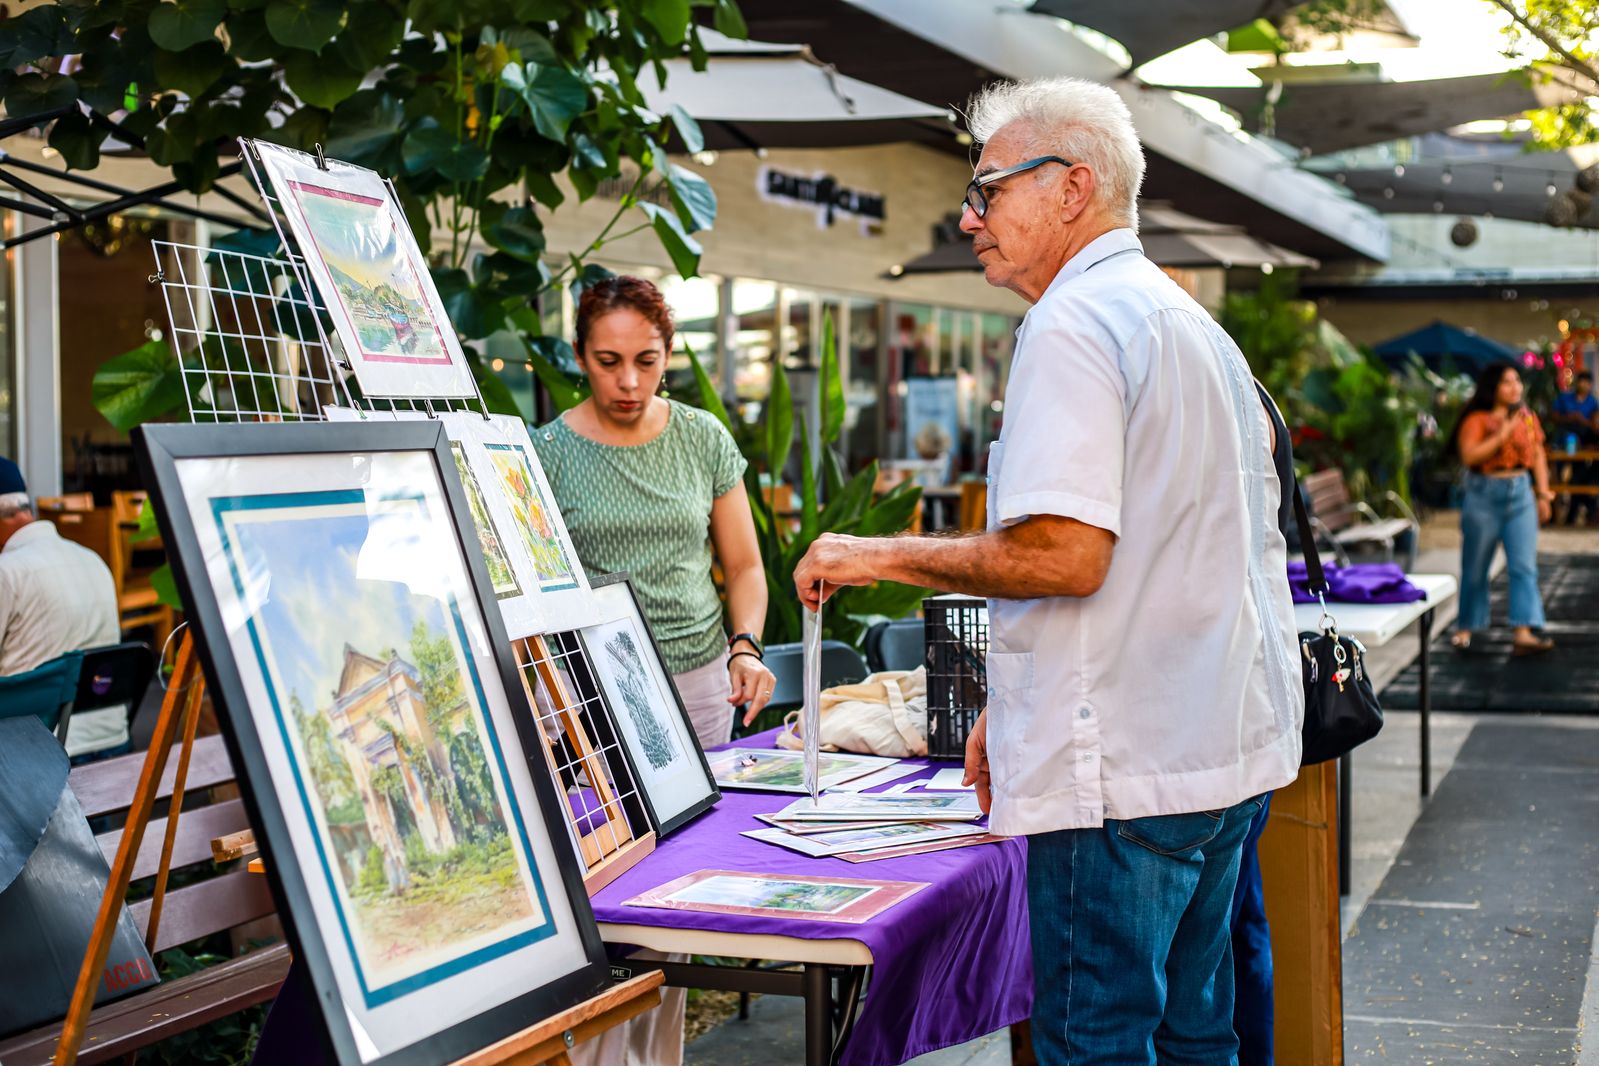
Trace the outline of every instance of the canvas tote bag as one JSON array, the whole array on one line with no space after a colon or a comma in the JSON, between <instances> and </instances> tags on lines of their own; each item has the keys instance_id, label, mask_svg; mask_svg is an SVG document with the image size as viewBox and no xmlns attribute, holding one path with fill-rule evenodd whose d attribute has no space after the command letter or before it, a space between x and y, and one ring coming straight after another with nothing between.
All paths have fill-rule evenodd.
<instances>
[{"instance_id":1,"label":"canvas tote bag","mask_svg":"<svg viewBox=\"0 0 1599 1066\"><path fill-rule=\"evenodd\" d=\"M822 691L820 701L821 723L819 738L822 749L901 758L926 754L926 681L925 666L911 671L888 671L872 674L859 683L837 686ZM783 731L777 736L777 746L791 750L802 750L803 742L796 711L787 714Z\"/></svg>"}]
</instances>

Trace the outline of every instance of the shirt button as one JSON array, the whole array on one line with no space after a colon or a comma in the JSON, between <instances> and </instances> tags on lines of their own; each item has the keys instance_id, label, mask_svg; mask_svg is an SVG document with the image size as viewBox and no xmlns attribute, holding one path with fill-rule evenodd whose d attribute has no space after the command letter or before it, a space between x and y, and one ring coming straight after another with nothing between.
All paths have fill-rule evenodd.
<instances>
[{"instance_id":1,"label":"shirt button","mask_svg":"<svg viewBox=\"0 0 1599 1066\"><path fill-rule=\"evenodd\" d=\"M1092 711L1090 707L1084 704L1079 710L1079 717L1085 720L1091 717Z\"/></svg>"},{"instance_id":2,"label":"shirt button","mask_svg":"<svg viewBox=\"0 0 1599 1066\"><path fill-rule=\"evenodd\" d=\"M547 441L553 441L554 437L553 433L547 430L544 434L544 439Z\"/></svg>"},{"instance_id":3,"label":"shirt button","mask_svg":"<svg viewBox=\"0 0 1599 1066\"><path fill-rule=\"evenodd\" d=\"M1085 764L1093 761L1094 757L1093 753L1089 752L1085 752L1082 756L1082 760Z\"/></svg>"},{"instance_id":4,"label":"shirt button","mask_svg":"<svg viewBox=\"0 0 1599 1066\"><path fill-rule=\"evenodd\" d=\"M996 689L991 686L987 688L987 696L991 701L995 696Z\"/></svg>"}]
</instances>

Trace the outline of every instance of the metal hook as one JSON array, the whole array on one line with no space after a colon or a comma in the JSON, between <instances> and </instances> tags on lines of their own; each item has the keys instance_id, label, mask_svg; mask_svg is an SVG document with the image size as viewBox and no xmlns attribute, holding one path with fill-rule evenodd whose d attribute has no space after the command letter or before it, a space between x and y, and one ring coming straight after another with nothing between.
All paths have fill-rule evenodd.
<instances>
[{"instance_id":1,"label":"metal hook","mask_svg":"<svg viewBox=\"0 0 1599 1066\"><path fill-rule=\"evenodd\" d=\"M319 170L326 172L329 170L326 162L323 145L319 142L314 144L316 162Z\"/></svg>"},{"instance_id":2,"label":"metal hook","mask_svg":"<svg viewBox=\"0 0 1599 1066\"><path fill-rule=\"evenodd\" d=\"M427 414L430 419L435 419L439 417L433 408L430 397L424 397L424 404Z\"/></svg>"},{"instance_id":3,"label":"metal hook","mask_svg":"<svg viewBox=\"0 0 1599 1066\"><path fill-rule=\"evenodd\" d=\"M147 276L147 283L152 284L165 283L166 279L164 272L159 270L155 273Z\"/></svg>"},{"instance_id":4,"label":"metal hook","mask_svg":"<svg viewBox=\"0 0 1599 1066\"><path fill-rule=\"evenodd\" d=\"M156 677L158 683L163 691L170 691L167 681L167 653L174 639L190 624L186 621L176 626L169 634L162 646ZM190 686L186 684L180 692L185 690ZM175 669L175 659L172 667ZM194 684L192 679L190 685Z\"/></svg>"}]
</instances>

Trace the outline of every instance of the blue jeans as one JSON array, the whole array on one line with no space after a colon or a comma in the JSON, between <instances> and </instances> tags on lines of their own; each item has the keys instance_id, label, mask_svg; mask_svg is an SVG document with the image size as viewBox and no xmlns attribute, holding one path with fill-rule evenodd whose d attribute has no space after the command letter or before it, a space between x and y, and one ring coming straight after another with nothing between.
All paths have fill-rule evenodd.
<instances>
[{"instance_id":1,"label":"blue jeans","mask_svg":"<svg viewBox=\"0 0 1599 1066\"><path fill-rule=\"evenodd\" d=\"M1102 828L1058 831L1029 837L1028 886L1035 982L1032 1037L1040 1066L1134 1066L1212 1066L1235 1063L1238 1045L1232 1023L1234 994L1230 923L1242 844L1265 797L1257 797L1223 810L1125 820L1106 820Z\"/></svg>"},{"instance_id":2,"label":"blue jeans","mask_svg":"<svg viewBox=\"0 0 1599 1066\"><path fill-rule=\"evenodd\" d=\"M1468 473L1461 517L1463 539L1460 604L1457 628L1468 632L1483 629L1490 625L1489 570L1496 547L1502 542L1505 548L1509 581L1509 625L1543 628L1546 619L1537 580L1537 558L1538 514L1530 477L1526 473L1514 477L1494 478Z\"/></svg>"},{"instance_id":3,"label":"blue jeans","mask_svg":"<svg viewBox=\"0 0 1599 1066\"><path fill-rule=\"evenodd\" d=\"M1263 798L1261 809L1252 821L1241 850L1240 867L1232 905L1231 939L1234 963L1235 997L1233 1025L1239 1041L1238 1066L1274 1066L1274 1010L1273 965L1269 926L1265 909L1262 877L1258 854L1258 842L1267 822L1271 796L1268 792Z\"/></svg>"}]
</instances>

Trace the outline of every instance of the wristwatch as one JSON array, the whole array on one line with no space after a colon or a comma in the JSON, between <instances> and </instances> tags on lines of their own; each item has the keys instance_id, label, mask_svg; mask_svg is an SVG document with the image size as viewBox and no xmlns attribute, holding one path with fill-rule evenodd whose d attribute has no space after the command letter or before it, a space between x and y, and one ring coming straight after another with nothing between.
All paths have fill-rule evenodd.
<instances>
[{"instance_id":1,"label":"wristwatch","mask_svg":"<svg viewBox=\"0 0 1599 1066\"><path fill-rule=\"evenodd\" d=\"M760 639L752 633L742 632L731 636L728 641L729 649L741 641L748 642L755 650L756 658L764 658L764 647Z\"/></svg>"}]
</instances>

